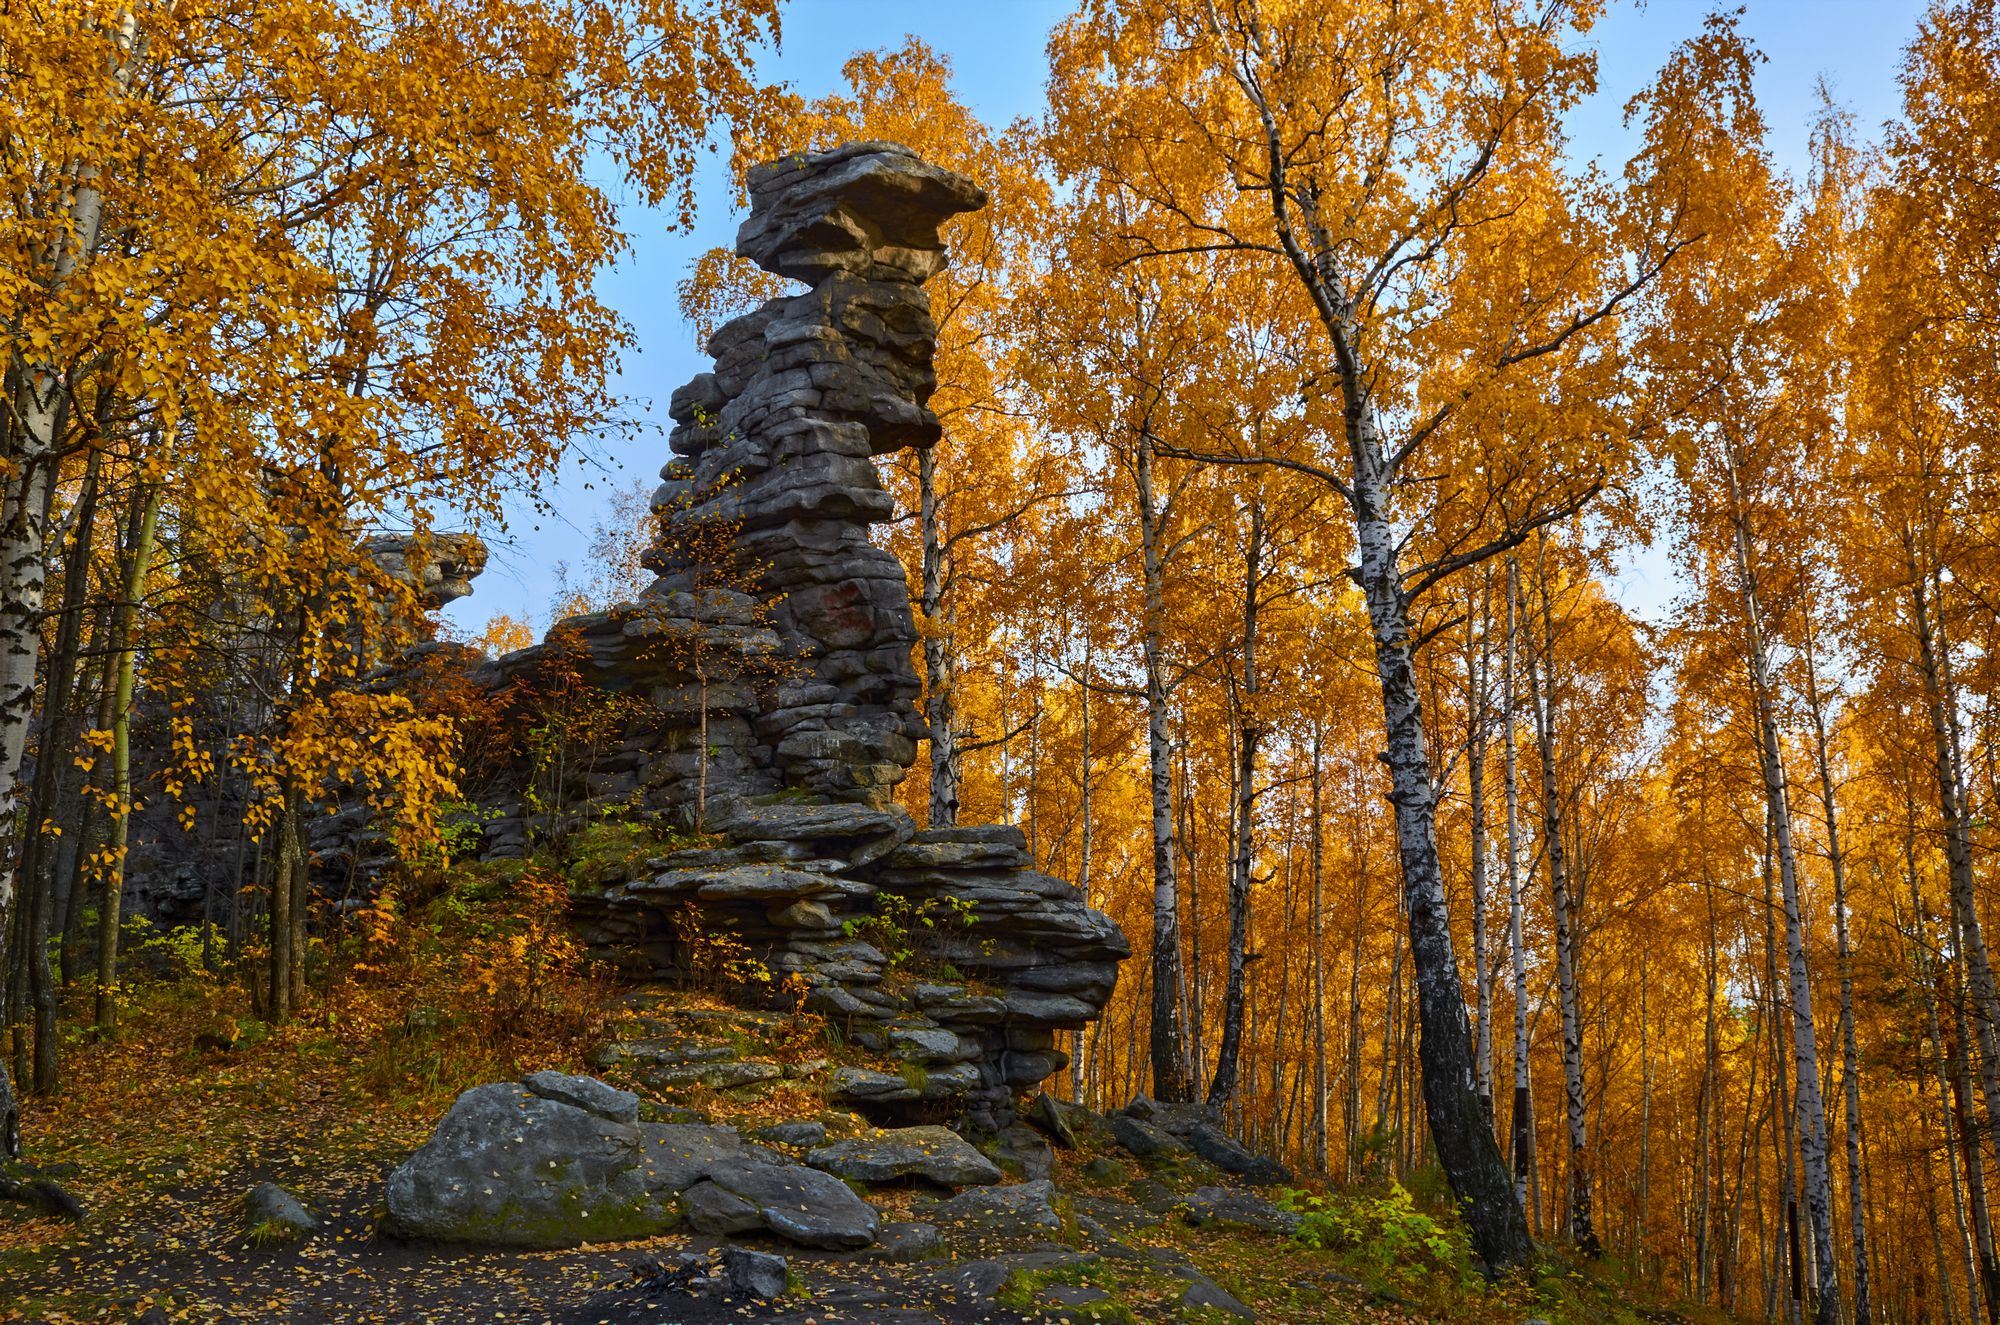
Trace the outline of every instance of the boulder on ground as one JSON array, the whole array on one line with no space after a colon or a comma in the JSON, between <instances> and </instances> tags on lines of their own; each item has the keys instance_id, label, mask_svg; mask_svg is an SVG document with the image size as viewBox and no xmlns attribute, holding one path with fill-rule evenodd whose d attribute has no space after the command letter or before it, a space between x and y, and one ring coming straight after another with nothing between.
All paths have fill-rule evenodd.
<instances>
[{"instance_id":1,"label":"boulder on ground","mask_svg":"<svg viewBox=\"0 0 2000 1325\"><path fill-rule=\"evenodd\" d=\"M276 1184L265 1182L254 1187L244 1198L244 1216L246 1235L255 1243L294 1241L310 1235L318 1226L318 1222L295 1195Z\"/></svg>"},{"instance_id":2,"label":"boulder on ground","mask_svg":"<svg viewBox=\"0 0 2000 1325\"><path fill-rule=\"evenodd\" d=\"M869 1182L888 1182L915 1177L941 1186L958 1187L999 1183L1003 1175L997 1166L959 1135L940 1125L879 1130L811 1149L805 1159L809 1165L847 1179Z\"/></svg>"},{"instance_id":3,"label":"boulder on ground","mask_svg":"<svg viewBox=\"0 0 2000 1325\"><path fill-rule=\"evenodd\" d=\"M1014 1122L1001 1129L982 1142L983 1150L1008 1174L1031 1181L1052 1177L1054 1169L1054 1150L1040 1132L1020 1122Z\"/></svg>"},{"instance_id":4,"label":"boulder on ground","mask_svg":"<svg viewBox=\"0 0 2000 1325\"><path fill-rule=\"evenodd\" d=\"M776 1124L758 1129L750 1134L753 1139L770 1144L798 1147L814 1147L824 1143L827 1135L825 1124L815 1121L793 1121Z\"/></svg>"},{"instance_id":5,"label":"boulder on ground","mask_svg":"<svg viewBox=\"0 0 2000 1325\"><path fill-rule=\"evenodd\" d=\"M614 1122L635 1123L638 1119L640 1101L636 1095L613 1087L594 1077L566 1074L546 1070L529 1073L521 1082L530 1092L549 1100L575 1106Z\"/></svg>"},{"instance_id":6,"label":"boulder on ground","mask_svg":"<svg viewBox=\"0 0 2000 1325\"><path fill-rule=\"evenodd\" d=\"M1254 1321L1257 1317L1251 1308L1215 1283L1211 1278L1190 1267L1181 1267L1171 1271L1188 1282L1179 1300L1183 1312L1206 1311L1245 1321Z\"/></svg>"},{"instance_id":7,"label":"boulder on ground","mask_svg":"<svg viewBox=\"0 0 2000 1325\"><path fill-rule=\"evenodd\" d=\"M836 1176L791 1163L772 1163L750 1158L733 1158L710 1166L708 1184L756 1209L760 1225L783 1239L803 1246L836 1250L858 1249L872 1243L880 1226L879 1213ZM722 1231L750 1231L742 1227Z\"/></svg>"},{"instance_id":8,"label":"boulder on ground","mask_svg":"<svg viewBox=\"0 0 2000 1325\"><path fill-rule=\"evenodd\" d=\"M786 1292L789 1282L789 1265L783 1257L742 1247L728 1247L722 1252L721 1265L723 1281L731 1297L763 1301L779 1298Z\"/></svg>"},{"instance_id":9,"label":"boulder on ground","mask_svg":"<svg viewBox=\"0 0 2000 1325\"><path fill-rule=\"evenodd\" d=\"M1097 1253L1053 1249L1000 1254L991 1258L956 1263L939 1274L943 1285L964 1303L989 1302L1020 1273L1046 1275L1098 1263L1102 1259Z\"/></svg>"},{"instance_id":10,"label":"boulder on ground","mask_svg":"<svg viewBox=\"0 0 2000 1325\"><path fill-rule=\"evenodd\" d=\"M1076 1106L1060 1101L1044 1092L1037 1095L1026 1116L1028 1122L1041 1129L1057 1145L1070 1150L1081 1149L1083 1145L1071 1118L1071 1110L1080 1113L1087 1112Z\"/></svg>"},{"instance_id":11,"label":"boulder on ground","mask_svg":"<svg viewBox=\"0 0 2000 1325\"><path fill-rule=\"evenodd\" d=\"M1190 1149L1187 1145L1163 1129L1141 1120L1124 1114L1118 1114L1109 1119L1112 1133L1118 1144L1139 1158L1174 1157L1187 1154Z\"/></svg>"},{"instance_id":12,"label":"boulder on ground","mask_svg":"<svg viewBox=\"0 0 2000 1325\"><path fill-rule=\"evenodd\" d=\"M687 1221L704 1231L767 1231L805 1246L850 1248L868 1245L880 1220L875 1211L838 1180L745 1143L733 1128L695 1124L658 1124L624 1121L630 1096L590 1079L537 1074L536 1089L504 1082L462 1092L429 1140L388 1178L388 1227L404 1236L531 1248L552 1248L654 1236Z\"/></svg>"},{"instance_id":13,"label":"boulder on ground","mask_svg":"<svg viewBox=\"0 0 2000 1325\"><path fill-rule=\"evenodd\" d=\"M899 1222L885 1225L879 1230L876 1241L876 1254L883 1260L900 1264L915 1262L940 1254L943 1249L942 1233L935 1225L919 1222Z\"/></svg>"},{"instance_id":14,"label":"boulder on ground","mask_svg":"<svg viewBox=\"0 0 2000 1325\"><path fill-rule=\"evenodd\" d=\"M1196 1189L1187 1204L1187 1216L1195 1224L1228 1223L1263 1231L1289 1235L1299 1227L1300 1217L1256 1195L1225 1187L1202 1187Z\"/></svg>"},{"instance_id":15,"label":"boulder on ground","mask_svg":"<svg viewBox=\"0 0 2000 1325\"><path fill-rule=\"evenodd\" d=\"M1250 1150L1224 1130L1216 1110L1202 1103L1167 1104L1139 1095L1110 1121L1118 1142L1137 1155L1177 1153L1177 1146L1192 1150L1197 1156L1220 1169L1259 1186L1292 1181L1292 1171L1279 1162Z\"/></svg>"},{"instance_id":16,"label":"boulder on ground","mask_svg":"<svg viewBox=\"0 0 2000 1325\"><path fill-rule=\"evenodd\" d=\"M1293 1177L1292 1171L1280 1162L1253 1152L1219 1128L1202 1122L1191 1129L1185 1138L1198 1156L1226 1172L1233 1174L1255 1185L1272 1185L1289 1182Z\"/></svg>"},{"instance_id":17,"label":"boulder on ground","mask_svg":"<svg viewBox=\"0 0 2000 1325\"><path fill-rule=\"evenodd\" d=\"M1012 1185L974 1188L941 1203L934 1211L938 1217L952 1221L1009 1228L1031 1225L1048 1228L1061 1228L1062 1220L1054 1206L1055 1189L1051 1181L1041 1180Z\"/></svg>"}]
</instances>

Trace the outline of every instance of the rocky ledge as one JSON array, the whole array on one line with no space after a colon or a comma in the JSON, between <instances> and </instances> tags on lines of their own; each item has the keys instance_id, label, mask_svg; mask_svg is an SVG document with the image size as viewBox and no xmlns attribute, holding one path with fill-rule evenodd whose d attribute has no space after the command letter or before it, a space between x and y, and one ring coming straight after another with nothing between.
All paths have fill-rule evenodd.
<instances>
[{"instance_id":1,"label":"rocky ledge","mask_svg":"<svg viewBox=\"0 0 2000 1325\"><path fill-rule=\"evenodd\" d=\"M968 1113L978 1129L1001 1133L1011 1124L1011 1100L1068 1064L1057 1035L1084 1026L1103 1009L1129 946L1115 923L1087 906L1075 886L1033 870L1019 830L998 826L919 832L900 809L782 803L743 805L723 824L725 843L654 858L645 874L574 901L585 939L640 978L685 976L693 959L683 908L693 905L704 932L729 936L767 965L778 988L791 976L807 1010L823 1014L849 1041L886 1059L881 1070L851 1065L834 1073L831 1098L884 1121Z\"/></svg>"}]
</instances>

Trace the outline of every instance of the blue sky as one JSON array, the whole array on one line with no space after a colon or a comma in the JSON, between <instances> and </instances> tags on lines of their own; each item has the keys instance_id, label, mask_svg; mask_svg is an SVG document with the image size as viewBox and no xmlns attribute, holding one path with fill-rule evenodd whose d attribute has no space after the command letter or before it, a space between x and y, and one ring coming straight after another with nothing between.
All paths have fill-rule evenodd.
<instances>
[{"instance_id":1,"label":"blue sky","mask_svg":"<svg viewBox=\"0 0 2000 1325\"><path fill-rule=\"evenodd\" d=\"M783 48L765 60L764 73L813 97L841 86L840 66L854 50L894 46L913 33L952 60L958 94L981 116L994 124L1037 114L1042 106L1045 35L1073 5L1063 0L792 0L785 15ZM1758 89L1780 166L1802 171L1817 82L1823 76L1869 136L1898 110L1897 69L1924 5L1917 0L1743 0L1745 30L1769 58L1758 73ZM720 164L711 164L699 184L704 207L692 233L675 233L670 218L630 204L623 216L633 249L600 289L633 326L639 348L623 365L621 388L639 417L663 426L670 391L707 366L676 306L675 288L699 252L731 241L737 220ZM521 509L504 536L487 530L493 558L473 597L453 605L446 615L471 630L502 611L544 629L560 563L568 562L582 580L588 531L602 509L604 489L651 481L668 454L659 427L643 428L572 471L545 493L553 515ZM1668 49L1697 30L1713 6L1693 0L1653 0L1642 7L1623 0L1591 35L1600 55L1600 91L1572 122L1578 149L1616 168L1630 151L1621 116L1624 102L1647 83ZM1673 592L1667 560L1658 550L1637 556L1622 578L1627 603L1650 616Z\"/></svg>"}]
</instances>

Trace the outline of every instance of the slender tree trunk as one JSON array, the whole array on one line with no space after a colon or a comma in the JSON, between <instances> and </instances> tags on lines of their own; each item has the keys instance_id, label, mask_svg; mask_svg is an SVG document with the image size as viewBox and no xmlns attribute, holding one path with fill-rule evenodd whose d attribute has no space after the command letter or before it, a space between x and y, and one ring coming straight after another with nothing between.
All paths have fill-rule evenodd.
<instances>
[{"instance_id":1,"label":"slender tree trunk","mask_svg":"<svg viewBox=\"0 0 2000 1325\"><path fill-rule=\"evenodd\" d=\"M1209 1106L1221 1106L1235 1093L1243 1029L1250 919L1257 764L1263 724L1259 710L1260 682L1257 667L1259 593L1261 588L1264 527L1262 504L1254 498L1249 502L1250 530L1246 552L1242 622L1242 674L1238 687L1233 853L1230 861L1228 967L1224 1001L1223 1033L1207 1099Z\"/></svg>"},{"instance_id":2,"label":"slender tree trunk","mask_svg":"<svg viewBox=\"0 0 2000 1325\"><path fill-rule=\"evenodd\" d=\"M1649 964L1646 952L1642 950L1640 960L1640 1002L1639 1019L1642 1084L1637 1192L1637 1205L1632 1228L1630 1261L1636 1274L1645 1277L1645 1233L1648 1221L1650 1197L1650 1150L1654 1081L1654 1058L1649 1025ZM1600 1100L1609 1095L1608 1087L1600 1094ZM1605 1135L1600 1116L1599 1136Z\"/></svg>"},{"instance_id":3,"label":"slender tree trunk","mask_svg":"<svg viewBox=\"0 0 2000 1325\"><path fill-rule=\"evenodd\" d=\"M1777 728L1776 705L1757 578L1751 559L1748 519L1738 487L1734 451L1724 457L1733 514L1736 563L1743 606L1763 777L1770 813L1783 900L1794 1046L1795 1094L1800 1123L1799 1156L1812 1241L1819 1317L1830 1322L1841 1319L1841 1295L1832 1232L1832 1199L1826 1116L1819 1083L1816 1039L1787 785Z\"/></svg>"},{"instance_id":4,"label":"slender tree trunk","mask_svg":"<svg viewBox=\"0 0 2000 1325\"><path fill-rule=\"evenodd\" d=\"M303 1005L306 986L306 930L308 887L310 880L310 860L303 845L305 808L302 795L293 812L281 819L281 825L287 836L286 848L291 856L289 914L290 936L286 974L289 988L289 1008L294 1015Z\"/></svg>"},{"instance_id":5,"label":"slender tree trunk","mask_svg":"<svg viewBox=\"0 0 2000 1325\"><path fill-rule=\"evenodd\" d=\"M1344 1163L1344 1180L1351 1184L1359 1174L1360 1127L1361 1107L1362 1001L1360 978L1370 866L1370 857L1363 826L1357 825L1356 874L1352 931L1350 937L1349 994L1345 1065L1346 1086L1343 1097Z\"/></svg>"},{"instance_id":6,"label":"slender tree trunk","mask_svg":"<svg viewBox=\"0 0 2000 1325\"><path fill-rule=\"evenodd\" d=\"M1764 1247L1761 1197L1761 1149L1753 1149L1757 1134L1761 1134L1761 1115L1754 1106L1762 1061L1761 1048L1764 1021L1761 1017L1753 1020L1751 1041L1745 1054L1750 1066L1740 1123L1735 1190L1725 1221L1726 1231L1721 1255L1717 1258L1718 1286L1724 1311L1736 1312L1741 1282L1738 1270L1741 1249L1743 1196L1746 1188L1746 1172L1751 1173L1747 1185L1757 1193L1759 1230L1758 1246L1761 1257Z\"/></svg>"},{"instance_id":7,"label":"slender tree trunk","mask_svg":"<svg viewBox=\"0 0 2000 1325\"><path fill-rule=\"evenodd\" d=\"M27 451L12 462L4 506L0 511L0 914L14 902L15 882L13 833L21 811L20 774L36 704L36 677L41 645L41 620L47 573L44 533L56 443L67 398L59 395L44 406L35 403L35 390L24 390L15 406L26 418ZM41 389L59 392L53 381Z\"/></svg>"},{"instance_id":8,"label":"slender tree trunk","mask_svg":"<svg viewBox=\"0 0 2000 1325\"><path fill-rule=\"evenodd\" d=\"M1918 566L1912 535L1905 533L1905 549L1911 577L1911 604L1935 753L1936 776L1945 847L1952 917L1959 933L1961 959L1966 969L1978 1069L1990 1133L2000 1151L2000 1007L1977 906L1969 827L1960 775L1948 646L1940 621L1932 614L1928 575Z\"/></svg>"},{"instance_id":9,"label":"slender tree trunk","mask_svg":"<svg viewBox=\"0 0 2000 1325\"><path fill-rule=\"evenodd\" d=\"M1941 1128L1965 1275L1969 1319L1979 1318L1982 1286L1990 1288L2000 1272L1992 1259L1990 1233L1983 1204L1984 1172L1970 1172L1961 1181L1958 1131L1953 1117L1964 1117L1970 1107L1958 1108L1959 1091L1970 1091L1960 1050L1947 1047L1938 1012L1938 988L1944 977L1932 970L1928 949L1931 920L1922 894L1915 858L1915 805L1906 798L1905 831L1902 844L1907 886L1912 900L1914 921L1913 962L1924 1005L1929 1041L1934 1051L1932 1066L1939 1087ZM1978 1192L1981 1203L1968 1213L1967 1192ZM1988 1295L1992 1309L2000 1309L2000 1300ZM1968 1156L1970 1166L1980 1165L1979 1155ZM1977 1133L1970 1134L1976 1146Z\"/></svg>"},{"instance_id":10,"label":"slender tree trunk","mask_svg":"<svg viewBox=\"0 0 2000 1325\"><path fill-rule=\"evenodd\" d=\"M1527 1205L1535 1162L1535 1145L1529 1051L1529 1022L1526 961L1523 934L1523 880L1519 801L1516 689L1520 598L1517 561L1511 555L1506 562L1507 614L1502 683L1503 710L1506 861L1509 902L1509 939L1514 1005L1512 1148L1514 1182L1518 1200Z\"/></svg>"},{"instance_id":11,"label":"slender tree trunk","mask_svg":"<svg viewBox=\"0 0 2000 1325\"><path fill-rule=\"evenodd\" d=\"M1489 724L1487 689L1490 611L1490 567L1482 579L1480 609L1467 631L1467 771L1473 947L1475 984L1478 1088L1490 1129L1494 1124L1493 977L1490 959L1485 782L1487 737Z\"/></svg>"},{"instance_id":12,"label":"slender tree trunk","mask_svg":"<svg viewBox=\"0 0 2000 1325\"><path fill-rule=\"evenodd\" d=\"M1152 991L1149 1036L1153 1094L1164 1102L1193 1099L1193 1069L1189 1061L1180 994L1183 978L1174 821L1172 751L1169 728L1169 695L1164 654L1165 611L1161 535L1152 482L1152 444L1143 436L1135 448L1135 475L1141 530L1144 600L1143 643L1152 801L1153 879Z\"/></svg>"},{"instance_id":13,"label":"slender tree trunk","mask_svg":"<svg viewBox=\"0 0 2000 1325\"><path fill-rule=\"evenodd\" d=\"M20 811L20 772L36 702L36 677L47 569L45 542L48 494L57 479L70 405L70 377L63 364L47 360L26 364L10 375L13 453L2 456L8 470L4 502L0 502L0 917L4 917L14 900L12 832ZM105 211L98 166L87 160L78 164L68 196L61 205L68 223L47 254L47 297L56 301L97 252ZM114 93L122 97L147 49L135 13L126 9L117 20L113 43L116 55L107 73Z\"/></svg>"},{"instance_id":14,"label":"slender tree trunk","mask_svg":"<svg viewBox=\"0 0 2000 1325\"><path fill-rule=\"evenodd\" d=\"M1705 853L1703 860L1703 887L1706 917L1704 1034L1703 1061L1697 1121L1697 1145L1698 1181L1694 1245L1696 1268L1696 1302L1704 1306L1709 1302L1711 1283L1711 1203L1714 1163L1712 1153L1716 1111L1718 1031L1716 1011L1719 973L1713 880Z\"/></svg>"},{"instance_id":15,"label":"slender tree trunk","mask_svg":"<svg viewBox=\"0 0 2000 1325\"><path fill-rule=\"evenodd\" d=\"M278 828L279 847L271 884L268 917L268 952L266 976L266 1019L274 1025L287 1024L292 1015L290 968L292 964L291 946L293 935L291 910L294 893L291 877L297 863L293 847L296 837L290 829L292 797L288 792Z\"/></svg>"},{"instance_id":16,"label":"slender tree trunk","mask_svg":"<svg viewBox=\"0 0 2000 1325\"><path fill-rule=\"evenodd\" d=\"M1816 758L1826 830L1826 848L1833 885L1840 986L1839 1025L1842 1047L1842 1073L1850 1226L1854 1266L1854 1325L1872 1325L1865 1191L1862 1170L1862 1125L1860 1072L1853 1002L1853 970L1847 898L1847 877L1823 706L1818 684L1813 629L1807 628L1804 652L1810 714L1814 729Z\"/></svg>"},{"instance_id":17,"label":"slender tree trunk","mask_svg":"<svg viewBox=\"0 0 2000 1325\"><path fill-rule=\"evenodd\" d=\"M1954 982L1947 993L1952 1009L1954 1022L1949 1051L1952 1106L1965 1173L1967 1197L1973 1228L1986 1318L1990 1322L2000 1322L2000 1250L1996 1250L1983 1151L1978 1130L1972 1094L1965 991L1961 982Z\"/></svg>"},{"instance_id":18,"label":"slender tree trunk","mask_svg":"<svg viewBox=\"0 0 2000 1325\"><path fill-rule=\"evenodd\" d=\"M1311 1152L1315 1171L1321 1174L1329 1173L1327 1049L1325 1015L1326 1011L1324 885L1324 842L1322 788L1322 726L1315 719L1311 752L1310 787L1310 865L1312 873L1312 892L1310 926L1312 950L1311 976L1313 985L1314 1089L1313 1133Z\"/></svg>"},{"instance_id":19,"label":"slender tree trunk","mask_svg":"<svg viewBox=\"0 0 2000 1325\"><path fill-rule=\"evenodd\" d=\"M157 482L136 489L130 525L132 532L125 559L123 585L114 632L117 648L112 714L111 789L114 801L107 863L103 873L98 936L98 964L94 1019L98 1032L107 1034L115 1028L117 1016L117 972L124 873L133 793L130 754L130 722L136 675L136 617L151 562L162 493Z\"/></svg>"},{"instance_id":20,"label":"slender tree trunk","mask_svg":"<svg viewBox=\"0 0 2000 1325\"><path fill-rule=\"evenodd\" d=\"M79 978L82 963L84 903L94 850L105 821L104 806L96 792L108 778L108 752L100 750L93 757L89 768L78 773L74 812L68 816L74 836L60 865L67 873L67 896L61 947L61 983L67 988ZM96 705L95 729L109 730L108 706L112 698L115 663L108 647L112 610L102 609L94 613L87 652L100 658L91 688L80 702Z\"/></svg>"},{"instance_id":21,"label":"slender tree trunk","mask_svg":"<svg viewBox=\"0 0 2000 1325\"><path fill-rule=\"evenodd\" d=\"M1078 700L1081 719L1080 784L1080 847L1077 885L1086 906L1091 902L1091 875L1093 846L1091 697L1092 653L1091 641L1086 634L1083 678L1078 686ZM1085 1050L1084 1031L1079 1028L1074 1037L1071 1070L1071 1099L1082 1101Z\"/></svg>"},{"instance_id":22,"label":"slender tree trunk","mask_svg":"<svg viewBox=\"0 0 2000 1325\"><path fill-rule=\"evenodd\" d=\"M1555 733L1559 713L1552 675L1545 686L1540 678L1552 662L1554 641L1546 570L1540 584L1542 641L1526 651L1525 662L1540 757L1542 790L1543 854L1549 866L1555 934L1568 1137L1569 1233L1584 1255L1595 1257L1602 1251L1592 1220L1592 1178L1587 1149L1587 1116L1583 1068L1582 1017L1577 975L1579 938L1574 911L1556 766Z\"/></svg>"}]
</instances>

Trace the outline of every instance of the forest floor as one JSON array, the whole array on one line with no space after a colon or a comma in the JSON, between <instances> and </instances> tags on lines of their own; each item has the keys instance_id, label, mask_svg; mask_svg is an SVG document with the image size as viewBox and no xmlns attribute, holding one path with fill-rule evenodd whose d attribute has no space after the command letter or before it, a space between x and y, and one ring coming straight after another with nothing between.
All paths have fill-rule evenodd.
<instances>
[{"instance_id":1,"label":"forest floor","mask_svg":"<svg viewBox=\"0 0 2000 1325\"><path fill-rule=\"evenodd\" d=\"M1291 1198L1322 1213L1317 1240L1167 1216L1130 1226L1102 1245L1036 1243L1031 1229L950 1236L944 1259L896 1266L864 1254L784 1248L797 1286L781 1303L751 1305L651 1291L645 1280L679 1252L712 1250L717 1240L683 1235L557 1252L474 1250L403 1242L380 1231L386 1174L419 1147L459 1089L545 1067L577 1072L618 1013L618 990L581 976L540 975L536 1005L560 1015L497 1009L487 1023L468 1016L441 1034L424 1009L470 1007L447 986L506 987L509 926L479 913L478 898L447 897L449 915L391 960L358 961L308 999L309 1014L275 1030L253 1020L235 985L201 974L192 964L135 984L117 1036L69 1044L62 1092L28 1101L23 1124L30 1158L85 1203L88 1217L75 1224L0 1202L0 1322L437 1322L441 1325L712 1325L749 1320L784 1325L998 1325L1044 1319L1215 1323L1237 1319L1180 1305L1186 1284L1160 1267L1191 1264L1270 1324L1548 1321L1549 1325L1717 1322L1720 1317L1682 1313L1616 1282L1608 1265L1580 1266L1555 1253L1535 1273L1488 1285L1473 1271L1462 1232L1421 1174L1411 1186ZM1132 1211L1130 1175L1185 1184L1216 1179L1140 1166L1131 1156L1058 1151L1055 1183L1078 1207ZM262 1181L301 1195L321 1220L305 1242L260 1246L246 1233L243 1198ZM952 1274L972 1263L1055 1253L1066 1269L1009 1281L1022 1291L981 1298L954 1293ZM801 1101L782 1092L751 1102L696 1100L716 1120L748 1125L799 1114ZM885 1219L921 1218L919 1193L890 1188L869 1193ZM1096 1290L1098 1306L1066 1315L1035 1294L1065 1285Z\"/></svg>"}]
</instances>

